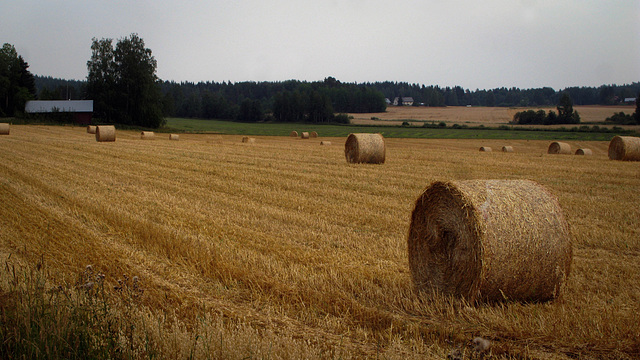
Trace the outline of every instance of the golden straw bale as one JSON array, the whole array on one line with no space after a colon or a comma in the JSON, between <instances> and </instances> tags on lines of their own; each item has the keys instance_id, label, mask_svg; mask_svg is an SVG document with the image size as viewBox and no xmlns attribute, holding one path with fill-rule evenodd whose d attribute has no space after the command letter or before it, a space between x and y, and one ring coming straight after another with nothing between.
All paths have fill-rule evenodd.
<instances>
[{"instance_id":1,"label":"golden straw bale","mask_svg":"<svg viewBox=\"0 0 640 360\"><path fill-rule=\"evenodd\" d=\"M640 161L640 137L622 136L615 136L611 141L609 145L608 152L609 159L613 160L634 161Z\"/></svg>"},{"instance_id":2,"label":"golden straw bale","mask_svg":"<svg viewBox=\"0 0 640 360\"><path fill-rule=\"evenodd\" d=\"M327 146L332 144L331 141L322 141L321 140L320 145L327 145Z\"/></svg>"},{"instance_id":3,"label":"golden straw bale","mask_svg":"<svg viewBox=\"0 0 640 360\"><path fill-rule=\"evenodd\" d=\"M409 265L414 283L418 289L433 289L443 293L462 297L470 301L494 302L507 300L526 301L546 301L557 297L565 283L570 271L572 256L572 243L568 226L556 197L536 182L525 180L467 180L469 181L433 182L417 200L412 215L408 238Z\"/></svg>"},{"instance_id":4,"label":"golden straw bale","mask_svg":"<svg viewBox=\"0 0 640 360\"><path fill-rule=\"evenodd\" d=\"M316 138L318 137L318 133L315 131L313 131L309 134L311 138Z\"/></svg>"},{"instance_id":5,"label":"golden straw bale","mask_svg":"<svg viewBox=\"0 0 640 360\"><path fill-rule=\"evenodd\" d=\"M179 140L179 135L177 134L170 134L169 136L169 140L177 140L175 141Z\"/></svg>"},{"instance_id":6,"label":"golden straw bale","mask_svg":"<svg viewBox=\"0 0 640 360\"><path fill-rule=\"evenodd\" d=\"M155 135L154 132L148 131L142 131L141 134L141 139L147 140L151 140L155 139Z\"/></svg>"},{"instance_id":7,"label":"golden straw bale","mask_svg":"<svg viewBox=\"0 0 640 360\"><path fill-rule=\"evenodd\" d=\"M512 146L503 146L502 148L502 152L506 152L510 153L514 152L514 150Z\"/></svg>"},{"instance_id":8,"label":"golden straw bale","mask_svg":"<svg viewBox=\"0 0 640 360\"><path fill-rule=\"evenodd\" d=\"M572 154L571 147L569 144L562 142L552 142L549 147L548 150L548 154Z\"/></svg>"},{"instance_id":9,"label":"golden straw bale","mask_svg":"<svg viewBox=\"0 0 640 360\"><path fill-rule=\"evenodd\" d=\"M0 123L0 135L9 135L10 133L10 124L8 123Z\"/></svg>"},{"instance_id":10,"label":"golden straw bale","mask_svg":"<svg viewBox=\"0 0 640 360\"><path fill-rule=\"evenodd\" d=\"M492 148L487 146L483 146L479 148L479 151L482 152L492 152Z\"/></svg>"},{"instance_id":11,"label":"golden straw bale","mask_svg":"<svg viewBox=\"0 0 640 360\"><path fill-rule=\"evenodd\" d=\"M297 139L298 135L298 132L294 130L295 131L293 131L290 133L290 137L296 137Z\"/></svg>"},{"instance_id":12,"label":"golden straw bale","mask_svg":"<svg viewBox=\"0 0 640 360\"><path fill-rule=\"evenodd\" d=\"M581 149L577 149L575 153L577 155L582 155L591 156L592 154L592 150L587 148L579 148Z\"/></svg>"},{"instance_id":13,"label":"golden straw bale","mask_svg":"<svg viewBox=\"0 0 640 360\"><path fill-rule=\"evenodd\" d=\"M95 134L96 132L96 126L92 125L88 125L87 128L87 133L91 134Z\"/></svg>"},{"instance_id":14,"label":"golden straw bale","mask_svg":"<svg viewBox=\"0 0 640 360\"><path fill-rule=\"evenodd\" d=\"M364 163L381 164L385 162L385 153L386 151L384 139L382 135L378 133L353 133L348 136L345 145L345 156L348 163Z\"/></svg>"},{"instance_id":15,"label":"golden straw bale","mask_svg":"<svg viewBox=\"0 0 640 360\"><path fill-rule=\"evenodd\" d=\"M116 131L115 126L111 125L101 125L96 127L96 141L101 142L112 142L116 140Z\"/></svg>"},{"instance_id":16,"label":"golden straw bale","mask_svg":"<svg viewBox=\"0 0 640 360\"><path fill-rule=\"evenodd\" d=\"M301 138L304 139L309 139L310 137L310 136L309 132L302 132L301 134Z\"/></svg>"},{"instance_id":17,"label":"golden straw bale","mask_svg":"<svg viewBox=\"0 0 640 360\"><path fill-rule=\"evenodd\" d=\"M242 139L242 142L245 143L253 143L255 142L255 138L251 137L244 136Z\"/></svg>"}]
</instances>

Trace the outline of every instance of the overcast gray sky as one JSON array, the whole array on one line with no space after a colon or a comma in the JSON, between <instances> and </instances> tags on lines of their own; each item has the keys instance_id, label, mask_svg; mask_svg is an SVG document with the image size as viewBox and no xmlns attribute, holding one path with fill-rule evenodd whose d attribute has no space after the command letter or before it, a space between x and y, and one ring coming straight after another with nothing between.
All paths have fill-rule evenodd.
<instances>
[{"instance_id":1,"label":"overcast gray sky","mask_svg":"<svg viewBox=\"0 0 640 360\"><path fill-rule=\"evenodd\" d=\"M501 87L532 88L550 86L557 90L572 86L620 85L640 81L640 0L634 0L385 0L295 0L177 1L91 0L69 1L29 0L23 1L5 0L0 3L0 43L11 43L30 65L31 73L67 79L86 79L92 37L119 39L136 32L152 51L158 63L157 74L162 80L187 81L279 81L291 79L314 81L332 76L343 82L403 81L427 85L460 86L474 90Z\"/></svg>"}]
</instances>

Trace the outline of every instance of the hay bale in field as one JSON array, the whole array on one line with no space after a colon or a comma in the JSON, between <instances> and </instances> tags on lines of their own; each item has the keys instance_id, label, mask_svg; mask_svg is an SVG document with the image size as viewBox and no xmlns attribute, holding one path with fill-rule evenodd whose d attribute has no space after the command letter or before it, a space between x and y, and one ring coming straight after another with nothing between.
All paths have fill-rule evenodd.
<instances>
[{"instance_id":1,"label":"hay bale in field","mask_svg":"<svg viewBox=\"0 0 640 360\"><path fill-rule=\"evenodd\" d=\"M548 150L548 154L572 154L571 147L569 144L562 142L552 142L549 147Z\"/></svg>"},{"instance_id":2,"label":"hay bale in field","mask_svg":"<svg viewBox=\"0 0 640 360\"><path fill-rule=\"evenodd\" d=\"M316 138L318 137L318 133L315 131L313 131L309 134L311 138Z\"/></svg>"},{"instance_id":3,"label":"hay bale in field","mask_svg":"<svg viewBox=\"0 0 640 360\"><path fill-rule=\"evenodd\" d=\"M178 141L179 139L179 135L177 134L170 134L169 136L169 140L174 140Z\"/></svg>"},{"instance_id":4,"label":"hay bale in field","mask_svg":"<svg viewBox=\"0 0 640 360\"><path fill-rule=\"evenodd\" d=\"M155 135L154 132L150 131L142 131L141 134L141 139L146 140L151 140L155 139Z\"/></svg>"},{"instance_id":5,"label":"hay bale in field","mask_svg":"<svg viewBox=\"0 0 640 360\"><path fill-rule=\"evenodd\" d=\"M547 301L558 296L570 271L572 256L572 243L568 227L557 199L538 183L527 180L468 180L470 181L433 182L417 200L412 215L408 238L409 263L414 283L418 289L434 289L445 294L460 296L473 302L477 301L490 302L507 300L526 301Z\"/></svg>"},{"instance_id":6,"label":"hay bale in field","mask_svg":"<svg viewBox=\"0 0 640 360\"><path fill-rule=\"evenodd\" d=\"M298 135L298 132L294 130L295 131L293 131L290 133L290 137L296 137L297 139Z\"/></svg>"},{"instance_id":7,"label":"hay bale in field","mask_svg":"<svg viewBox=\"0 0 640 360\"><path fill-rule=\"evenodd\" d=\"M382 135L378 133L353 133L348 136L345 145L345 156L348 163L364 163L381 164L385 162L385 153L386 151L384 139Z\"/></svg>"},{"instance_id":8,"label":"hay bale in field","mask_svg":"<svg viewBox=\"0 0 640 360\"><path fill-rule=\"evenodd\" d=\"M512 146L503 146L502 148L502 152L506 152L510 153L514 152L514 150Z\"/></svg>"},{"instance_id":9,"label":"hay bale in field","mask_svg":"<svg viewBox=\"0 0 640 360\"><path fill-rule=\"evenodd\" d=\"M320 145L324 145L328 146L332 144L331 141L322 141L321 140Z\"/></svg>"},{"instance_id":10,"label":"hay bale in field","mask_svg":"<svg viewBox=\"0 0 640 360\"><path fill-rule=\"evenodd\" d=\"M96 126L90 125L88 125L87 128L87 133L91 134L95 134L96 132Z\"/></svg>"},{"instance_id":11,"label":"hay bale in field","mask_svg":"<svg viewBox=\"0 0 640 360\"><path fill-rule=\"evenodd\" d=\"M101 126L96 126L96 141L101 142L112 142L116 140L116 131L115 126L111 125L99 125Z\"/></svg>"},{"instance_id":12,"label":"hay bale in field","mask_svg":"<svg viewBox=\"0 0 640 360\"><path fill-rule=\"evenodd\" d=\"M9 135L10 133L10 124L8 123L0 123L0 135Z\"/></svg>"},{"instance_id":13,"label":"hay bale in field","mask_svg":"<svg viewBox=\"0 0 640 360\"><path fill-rule=\"evenodd\" d=\"M242 139L242 142L245 143L253 143L255 142L255 138L251 137L244 136Z\"/></svg>"},{"instance_id":14,"label":"hay bale in field","mask_svg":"<svg viewBox=\"0 0 640 360\"><path fill-rule=\"evenodd\" d=\"M587 148L581 148L576 150L575 155L582 155L591 156L592 154L592 150Z\"/></svg>"},{"instance_id":15,"label":"hay bale in field","mask_svg":"<svg viewBox=\"0 0 640 360\"><path fill-rule=\"evenodd\" d=\"M307 132L302 132L300 136L302 140L303 139L309 139L310 137L309 133Z\"/></svg>"},{"instance_id":16,"label":"hay bale in field","mask_svg":"<svg viewBox=\"0 0 640 360\"><path fill-rule=\"evenodd\" d=\"M611 141L608 149L609 159L613 160L634 161L640 161L640 137L622 136L615 136Z\"/></svg>"},{"instance_id":17,"label":"hay bale in field","mask_svg":"<svg viewBox=\"0 0 640 360\"><path fill-rule=\"evenodd\" d=\"M487 146L483 146L479 148L479 151L482 152L492 152L492 148Z\"/></svg>"}]
</instances>

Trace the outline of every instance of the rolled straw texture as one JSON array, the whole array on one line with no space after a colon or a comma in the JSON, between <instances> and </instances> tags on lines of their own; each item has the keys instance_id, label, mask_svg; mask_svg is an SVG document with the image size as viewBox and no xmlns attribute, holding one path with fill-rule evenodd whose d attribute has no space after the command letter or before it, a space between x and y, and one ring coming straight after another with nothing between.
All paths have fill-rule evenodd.
<instances>
[{"instance_id":1,"label":"rolled straw texture","mask_svg":"<svg viewBox=\"0 0 640 360\"><path fill-rule=\"evenodd\" d=\"M101 125L96 127L96 141L101 142L112 142L116 140L116 131L115 126L111 125Z\"/></svg>"},{"instance_id":2,"label":"rolled straw texture","mask_svg":"<svg viewBox=\"0 0 640 360\"><path fill-rule=\"evenodd\" d=\"M318 137L318 133L316 131L312 131L310 134L311 139L312 138L316 138Z\"/></svg>"},{"instance_id":3,"label":"rolled straw texture","mask_svg":"<svg viewBox=\"0 0 640 360\"><path fill-rule=\"evenodd\" d=\"M298 132L294 130L295 131L293 131L290 133L290 137L296 137L297 139L298 135Z\"/></svg>"},{"instance_id":4,"label":"rolled straw texture","mask_svg":"<svg viewBox=\"0 0 640 360\"><path fill-rule=\"evenodd\" d=\"M384 139L382 135L378 133L353 133L348 136L345 145L345 156L348 163L364 163L381 164L385 162L385 153L386 151Z\"/></svg>"},{"instance_id":5,"label":"rolled straw texture","mask_svg":"<svg viewBox=\"0 0 640 360\"><path fill-rule=\"evenodd\" d=\"M10 133L10 124L8 123L0 123L0 135L9 135Z\"/></svg>"},{"instance_id":6,"label":"rolled straw texture","mask_svg":"<svg viewBox=\"0 0 640 360\"><path fill-rule=\"evenodd\" d=\"M141 139L150 140L154 139L155 137L155 136L154 132L148 131L142 131L141 134Z\"/></svg>"},{"instance_id":7,"label":"rolled straw texture","mask_svg":"<svg viewBox=\"0 0 640 360\"><path fill-rule=\"evenodd\" d=\"M246 136L242 138L242 142L245 143L253 143L255 142L255 138L251 137L248 137Z\"/></svg>"},{"instance_id":8,"label":"rolled straw texture","mask_svg":"<svg viewBox=\"0 0 640 360\"><path fill-rule=\"evenodd\" d=\"M327 145L327 146L332 144L331 141L322 141L321 140L320 145Z\"/></svg>"},{"instance_id":9,"label":"rolled straw texture","mask_svg":"<svg viewBox=\"0 0 640 360\"><path fill-rule=\"evenodd\" d=\"M170 134L169 136L169 140L177 140L175 141L179 140L179 135L177 134Z\"/></svg>"},{"instance_id":10,"label":"rolled straw texture","mask_svg":"<svg viewBox=\"0 0 640 360\"><path fill-rule=\"evenodd\" d=\"M492 152L492 148L487 146L483 146L479 148L479 151L482 152Z\"/></svg>"},{"instance_id":11,"label":"rolled straw texture","mask_svg":"<svg viewBox=\"0 0 640 360\"><path fill-rule=\"evenodd\" d=\"M572 154L571 147L569 144L562 142L552 142L549 147L548 150L548 154Z\"/></svg>"},{"instance_id":12,"label":"rolled straw texture","mask_svg":"<svg viewBox=\"0 0 640 360\"><path fill-rule=\"evenodd\" d=\"M91 134L95 134L96 132L96 126L90 125L88 125L87 128L87 133Z\"/></svg>"},{"instance_id":13,"label":"rolled straw texture","mask_svg":"<svg viewBox=\"0 0 640 360\"><path fill-rule=\"evenodd\" d=\"M640 137L620 136L615 136L611 141L609 145L608 151L609 159L613 160L634 161L640 161Z\"/></svg>"},{"instance_id":14,"label":"rolled straw texture","mask_svg":"<svg viewBox=\"0 0 640 360\"><path fill-rule=\"evenodd\" d=\"M514 150L512 146L503 146L502 148L502 152L506 152L510 153L515 151Z\"/></svg>"},{"instance_id":15,"label":"rolled straw texture","mask_svg":"<svg viewBox=\"0 0 640 360\"><path fill-rule=\"evenodd\" d=\"M577 155L582 155L591 156L592 154L592 150L587 148L579 148L581 149L577 149L575 153Z\"/></svg>"},{"instance_id":16,"label":"rolled straw texture","mask_svg":"<svg viewBox=\"0 0 640 360\"><path fill-rule=\"evenodd\" d=\"M302 139L309 139L310 137L309 133L307 132L302 132L300 136L301 136Z\"/></svg>"},{"instance_id":17,"label":"rolled straw texture","mask_svg":"<svg viewBox=\"0 0 640 360\"><path fill-rule=\"evenodd\" d=\"M494 302L507 300L528 301L547 301L558 296L570 271L572 256L572 244L568 227L557 199L543 187L535 182L527 180L471 180L451 182L433 182L417 200L412 215L408 238L409 263L414 283L418 289L434 289L445 294L459 296L472 301Z\"/></svg>"}]
</instances>

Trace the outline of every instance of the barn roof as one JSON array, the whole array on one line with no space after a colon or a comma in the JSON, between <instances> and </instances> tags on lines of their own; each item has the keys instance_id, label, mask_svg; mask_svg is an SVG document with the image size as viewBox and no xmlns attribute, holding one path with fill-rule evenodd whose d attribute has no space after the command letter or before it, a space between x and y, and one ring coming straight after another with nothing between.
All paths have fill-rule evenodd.
<instances>
[{"instance_id":1,"label":"barn roof","mask_svg":"<svg viewBox=\"0 0 640 360\"><path fill-rule=\"evenodd\" d=\"M73 113L82 112L93 112L93 100L33 100L31 101L27 101L25 108L25 112L30 113L40 113L63 112Z\"/></svg>"}]
</instances>

